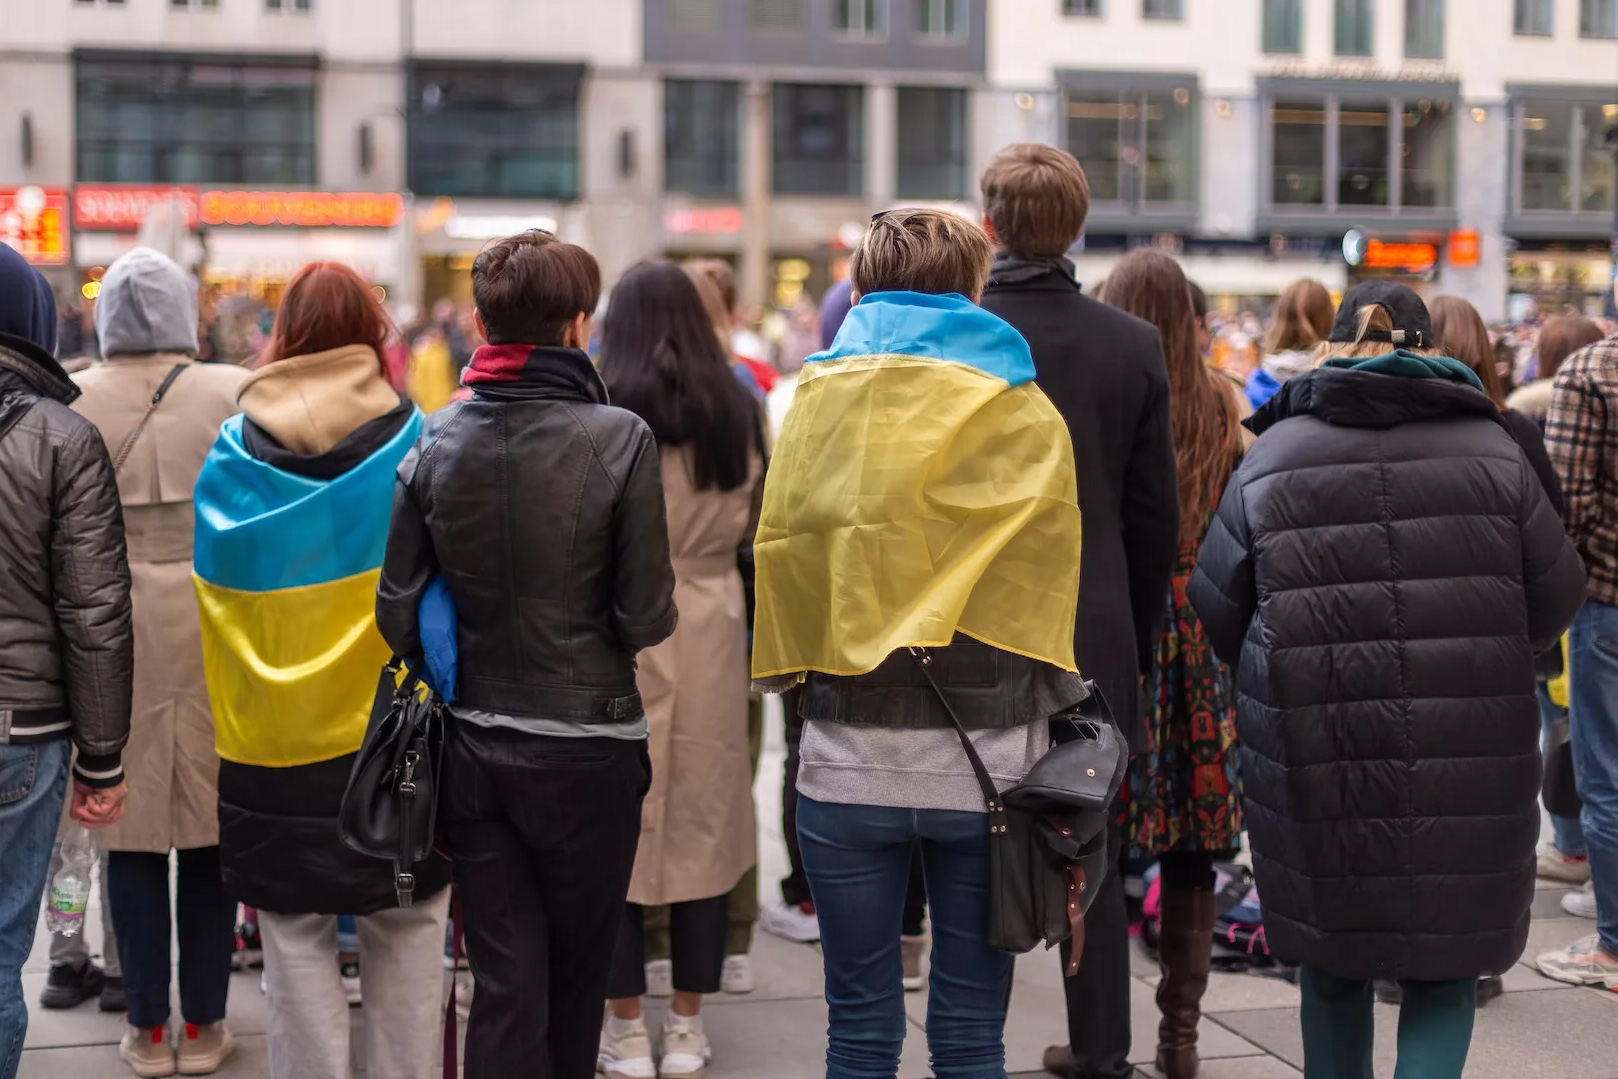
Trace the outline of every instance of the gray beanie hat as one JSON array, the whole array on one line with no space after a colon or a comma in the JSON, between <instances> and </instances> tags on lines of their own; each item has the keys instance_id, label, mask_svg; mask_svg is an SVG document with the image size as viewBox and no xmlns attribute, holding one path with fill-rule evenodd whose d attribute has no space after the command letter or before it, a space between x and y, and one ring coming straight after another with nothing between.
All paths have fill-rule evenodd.
<instances>
[{"instance_id":1,"label":"gray beanie hat","mask_svg":"<svg viewBox=\"0 0 1618 1079\"><path fill-rule=\"evenodd\" d=\"M197 328L198 318L197 297L190 279L173 260L155 249L137 246L114 261L103 276L95 310L95 320L102 356L164 352L194 356L198 350Z\"/></svg>"}]
</instances>

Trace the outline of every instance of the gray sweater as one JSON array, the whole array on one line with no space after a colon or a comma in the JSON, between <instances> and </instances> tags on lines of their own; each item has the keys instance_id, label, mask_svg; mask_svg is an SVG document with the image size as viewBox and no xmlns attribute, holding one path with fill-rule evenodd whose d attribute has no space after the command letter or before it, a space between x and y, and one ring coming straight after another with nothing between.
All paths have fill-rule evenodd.
<instances>
[{"instance_id":1,"label":"gray sweater","mask_svg":"<svg viewBox=\"0 0 1618 1079\"><path fill-rule=\"evenodd\" d=\"M986 812L983 796L955 729L889 729L807 720L800 749L799 793L820 802L902 808ZM1050 747L1049 722L1041 719L1024 726L968 733L999 790L1015 785Z\"/></svg>"}]
</instances>

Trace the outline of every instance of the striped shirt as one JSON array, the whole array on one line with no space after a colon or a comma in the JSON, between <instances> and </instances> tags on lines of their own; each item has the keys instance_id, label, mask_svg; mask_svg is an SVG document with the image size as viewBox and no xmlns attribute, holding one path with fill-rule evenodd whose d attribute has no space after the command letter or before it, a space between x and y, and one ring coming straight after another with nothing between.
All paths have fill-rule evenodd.
<instances>
[{"instance_id":1,"label":"striped shirt","mask_svg":"<svg viewBox=\"0 0 1618 1079\"><path fill-rule=\"evenodd\" d=\"M1567 528L1586 566L1589 597L1605 604L1618 605L1618 334L1572 353L1557 371L1546 428L1546 446L1564 493Z\"/></svg>"}]
</instances>

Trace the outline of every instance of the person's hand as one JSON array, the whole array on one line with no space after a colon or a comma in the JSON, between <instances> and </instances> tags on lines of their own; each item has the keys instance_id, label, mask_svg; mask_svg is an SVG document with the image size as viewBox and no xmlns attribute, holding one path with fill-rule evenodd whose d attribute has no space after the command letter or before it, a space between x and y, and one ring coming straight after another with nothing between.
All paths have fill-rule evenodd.
<instances>
[{"instance_id":1,"label":"person's hand","mask_svg":"<svg viewBox=\"0 0 1618 1079\"><path fill-rule=\"evenodd\" d=\"M92 788L74 780L70 806L70 816L87 828L94 829L117 823L124 815L127 786L122 782L111 788Z\"/></svg>"}]
</instances>

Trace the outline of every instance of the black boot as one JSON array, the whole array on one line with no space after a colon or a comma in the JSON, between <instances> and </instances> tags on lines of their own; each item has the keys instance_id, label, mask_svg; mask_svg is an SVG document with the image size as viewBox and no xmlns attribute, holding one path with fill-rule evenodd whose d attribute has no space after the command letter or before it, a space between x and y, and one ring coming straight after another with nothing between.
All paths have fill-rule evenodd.
<instances>
[{"instance_id":1,"label":"black boot","mask_svg":"<svg viewBox=\"0 0 1618 1079\"><path fill-rule=\"evenodd\" d=\"M127 996L122 980L120 976L107 976L100 995L99 1010L103 1012L121 1014L127 1010Z\"/></svg>"},{"instance_id":2,"label":"black boot","mask_svg":"<svg viewBox=\"0 0 1618 1079\"><path fill-rule=\"evenodd\" d=\"M92 962L86 962L82 968L60 963L52 966L40 998L41 1005L48 1009L67 1009L76 1007L86 1000L97 996L101 993L105 980L102 970Z\"/></svg>"}]
</instances>

